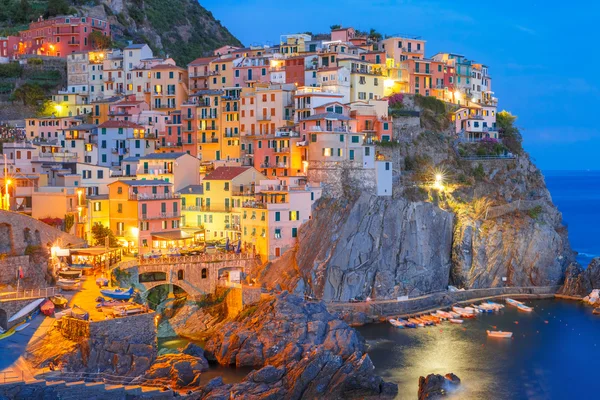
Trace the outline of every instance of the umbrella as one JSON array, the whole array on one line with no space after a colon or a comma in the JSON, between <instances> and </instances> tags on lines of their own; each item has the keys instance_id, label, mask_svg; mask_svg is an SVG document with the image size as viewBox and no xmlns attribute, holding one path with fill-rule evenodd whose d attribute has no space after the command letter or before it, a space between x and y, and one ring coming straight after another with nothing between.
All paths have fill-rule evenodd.
<instances>
[{"instance_id":1,"label":"umbrella","mask_svg":"<svg viewBox=\"0 0 600 400\"><path fill-rule=\"evenodd\" d=\"M229 237L227 237L225 246L225 250L228 251L229 251Z\"/></svg>"},{"instance_id":2,"label":"umbrella","mask_svg":"<svg viewBox=\"0 0 600 400\"><path fill-rule=\"evenodd\" d=\"M238 242L237 249L236 248L236 252L238 255L241 251L241 238Z\"/></svg>"}]
</instances>

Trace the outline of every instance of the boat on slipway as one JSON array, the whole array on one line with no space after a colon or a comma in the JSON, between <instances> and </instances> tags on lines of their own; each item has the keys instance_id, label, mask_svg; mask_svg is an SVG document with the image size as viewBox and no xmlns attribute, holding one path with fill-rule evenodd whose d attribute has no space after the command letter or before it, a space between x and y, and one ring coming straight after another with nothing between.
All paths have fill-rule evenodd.
<instances>
[{"instance_id":1,"label":"boat on slipway","mask_svg":"<svg viewBox=\"0 0 600 400\"><path fill-rule=\"evenodd\" d=\"M26 316L36 310L46 299L42 298L43 299L38 299L33 301L24 307L16 313L9 319L8 318L8 323L16 321L21 318Z\"/></svg>"},{"instance_id":2,"label":"boat on slipway","mask_svg":"<svg viewBox=\"0 0 600 400\"><path fill-rule=\"evenodd\" d=\"M120 300L128 300L132 297L134 292L133 288L132 286L129 290L125 291L121 289L116 289L112 290L106 289L100 291L102 295L113 299Z\"/></svg>"}]
</instances>

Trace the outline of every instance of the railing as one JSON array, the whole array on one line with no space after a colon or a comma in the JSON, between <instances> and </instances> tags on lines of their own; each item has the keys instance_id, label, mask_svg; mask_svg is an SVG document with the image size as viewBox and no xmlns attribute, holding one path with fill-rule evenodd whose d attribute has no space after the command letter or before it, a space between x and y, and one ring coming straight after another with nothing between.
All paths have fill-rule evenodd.
<instances>
[{"instance_id":1,"label":"railing","mask_svg":"<svg viewBox=\"0 0 600 400\"><path fill-rule=\"evenodd\" d=\"M0 293L0 301L9 300L13 300L35 298L40 298L53 296L59 293L59 287L46 287L48 288L26 289L21 289L15 292L10 292Z\"/></svg>"},{"instance_id":2,"label":"railing","mask_svg":"<svg viewBox=\"0 0 600 400\"><path fill-rule=\"evenodd\" d=\"M271 116L269 115L260 115L256 117L257 121L269 121L271 120Z\"/></svg>"},{"instance_id":3,"label":"railing","mask_svg":"<svg viewBox=\"0 0 600 400\"><path fill-rule=\"evenodd\" d=\"M157 193L153 194L149 193L139 193L137 194L133 193L129 195L129 200L165 200L181 198L179 193Z\"/></svg>"},{"instance_id":4,"label":"railing","mask_svg":"<svg viewBox=\"0 0 600 400\"><path fill-rule=\"evenodd\" d=\"M289 153L290 149L289 147L281 147L279 148L274 148L274 152L277 153Z\"/></svg>"},{"instance_id":5,"label":"railing","mask_svg":"<svg viewBox=\"0 0 600 400\"><path fill-rule=\"evenodd\" d=\"M251 260L255 258L254 254L250 253L219 253L215 254L203 254L192 256L172 256L164 255L158 258L148 258L141 256L136 260L125 261L118 264L117 267L121 269L126 269L139 266L162 265L166 265L170 268L173 264L190 263L217 262L241 260ZM143 272L141 269L139 272Z\"/></svg>"},{"instance_id":6,"label":"railing","mask_svg":"<svg viewBox=\"0 0 600 400\"><path fill-rule=\"evenodd\" d=\"M151 215L145 214L141 214L141 219L144 220L164 219L171 218L180 218L181 216L182 215L178 212L170 213L163 212L159 212L161 213Z\"/></svg>"},{"instance_id":7,"label":"railing","mask_svg":"<svg viewBox=\"0 0 600 400\"><path fill-rule=\"evenodd\" d=\"M410 53L421 54L423 54L423 50L421 49L407 48L409 47L404 47L403 46L402 51Z\"/></svg>"}]
</instances>

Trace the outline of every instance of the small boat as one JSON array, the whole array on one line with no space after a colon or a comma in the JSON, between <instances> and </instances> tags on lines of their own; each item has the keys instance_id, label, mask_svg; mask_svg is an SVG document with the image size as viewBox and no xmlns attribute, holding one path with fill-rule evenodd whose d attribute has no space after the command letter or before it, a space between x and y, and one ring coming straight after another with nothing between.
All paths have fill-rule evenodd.
<instances>
[{"instance_id":1,"label":"small boat","mask_svg":"<svg viewBox=\"0 0 600 400\"><path fill-rule=\"evenodd\" d=\"M73 270L69 269L67 270L63 270L58 272L58 274L60 278L69 279L78 279L81 277L82 271L80 270Z\"/></svg>"},{"instance_id":2,"label":"small boat","mask_svg":"<svg viewBox=\"0 0 600 400\"><path fill-rule=\"evenodd\" d=\"M408 321L410 323L412 323L419 327L424 327L425 325L424 323L419 320L418 320L414 318L409 318Z\"/></svg>"},{"instance_id":3,"label":"small boat","mask_svg":"<svg viewBox=\"0 0 600 400\"><path fill-rule=\"evenodd\" d=\"M113 307L124 306L131 304L126 301L114 300L108 300L110 301L105 301L99 302L96 306L96 308L101 308L104 312L105 310L103 309L112 309Z\"/></svg>"},{"instance_id":4,"label":"small boat","mask_svg":"<svg viewBox=\"0 0 600 400\"><path fill-rule=\"evenodd\" d=\"M494 331L486 330L487 334L489 337L506 338L511 338L513 334L512 332Z\"/></svg>"},{"instance_id":5,"label":"small boat","mask_svg":"<svg viewBox=\"0 0 600 400\"><path fill-rule=\"evenodd\" d=\"M400 319L397 319L398 322L404 325L404 327L409 328L416 328L417 326L413 323L407 321L399 318Z\"/></svg>"},{"instance_id":6,"label":"small boat","mask_svg":"<svg viewBox=\"0 0 600 400\"><path fill-rule=\"evenodd\" d=\"M55 306L52 301L48 300L46 300L41 304L40 309L43 314L47 316L51 316L53 315L55 310Z\"/></svg>"},{"instance_id":7,"label":"small boat","mask_svg":"<svg viewBox=\"0 0 600 400\"><path fill-rule=\"evenodd\" d=\"M450 322L454 324L462 324L463 322L463 320L462 319L452 318L448 320L450 321L448 322Z\"/></svg>"},{"instance_id":8,"label":"small boat","mask_svg":"<svg viewBox=\"0 0 600 400\"><path fill-rule=\"evenodd\" d=\"M27 322L20 325L15 328L16 333L17 332L19 332L23 330L29 326L30 324L30 322Z\"/></svg>"},{"instance_id":9,"label":"small boat","mask_svg":"<svg viewBox=\"0 0 600 400\"><path fill-rule=\"evenodd\" d=\"M68 291L72 290L76 290L80 287L80 283L79 279L67 279L61 278L57 281L57 285L63 290L67 290Z\"/></svg>"},{"instance_id":10,"label":"small boat","mask_svg":"<svg viewBox=\"0 0 600 400\"><path fill-rule=\"evenodd\" d=\"M510 298L506 298L506 303L513 306L517 307L519 305L524 303L521 302Z\"/></svg>"},{"instance_id":11,"label":"small boat","mask_svg":"<svg viewBox=\"0 0 600 400\"><path fill-rule=\"evenodd\" d=\"M485 313L493 313L495 310L491 307L484 304L480 304L482 305L472 305L470 306L476 309L480 312Z\"/></svg>"},{"instance_id":12,"label":"small boat","mask_svg":"<svg viewBox=\"0 0 600 400\"><path fill-rule=\"evenodd\" d=\"M77 319L85 320L89 320L89 313L80 307L76 306L74 306L71 310L71 314L70 316Z\"/></svg>"},{"instance_id":13,"label":"small boat","mask_svg":"<svg viewBox=\"0 0 600 400\"><path fill-rule=\"evenodd\" d=\"M497 309L501 309L505 307L503 304L493 302L489 301L485 304L491 305L490 306Z\"/></svg>"},{"instance_id":14,"label":"small boat","mask_svg":"<svg viewBox=\"0 0 600 400\"><path fill-rule=\"evenodd\" d=\"M468 312L474 314L482 312L481 310L475 307L465 307L464 309Z\"/></svg>"},{"instance_id":15,"label":"small boat","mask_svg":"<svg viewBox=\"0 0 600 400\"><path fill-rule=\"evenodd\" d=\"M128 300L132 297L133 293L133 288L132 286L129 290L125 291L118 289L111 290L105 289L100 291L102 295L111 298L121 300Z\"/></svg>"},{"instance_id":16,"label":"small boat","mask_svg":"<svg viewBox=\"0 0 600 400\"><path fill-rule=\"evenodd\" d=\"M24 322L22 322L16 325L4 332L0 334L0 340L7 338L11 336L16 332L19 327L20 326L24 324Z\"/></svg>"},{"instance_id":17,"label":"small boat","mask_svg":"<svg viewBox=\"0 0 600 400\"><path fill-rule=\"evenodd\" d=\"M60 319L65 316L70 316L72 315L72 311L71 307L66 309L61 310L63 311L55 312L54 316L57 320Z\"/></svg>"},{"instance_id":18,"label":"small boat","mask_svg":"<svg viewBox=\"0 0 600 400\"><path fill-rule=\"evenodd\" d=\"M56 307L64 308L68 304L68 300L63 296L59 294L58 295L52 296L49 298L50 300L55 306Z\"/></svg>"},{"instance_id":19,"label":"small boat","mask_svg":"<svg viewBox=\"0 0 600 400\"><path fill-rule=\"evenodd\" d=\"M400 321L393 319L389 319L388 322L393 326L397 328L404 328L404 323L403 325Z\"/></svg>"},{"instance_id":20,"label":"small boat","mask_svg":"<svg viewBox=\"0 0 600 400\"><path fill-rule=\"evenodd\" d=\"M113 315L118 315L122 316L133 315L137 314L142 313L145 311L145 307L135 304L127 304L129 305L113 307L112 309L113 311Z\"/></svg>"},{"instance_id":21,"label":"small boat","mask_svg":"<svg viewBox=\"0 0 600 400\"><path fill-rule=\"evenodd\" d=\"M450 314L451 318L459 318L460 316L460 314L453 311L449 311L448 314Z\"/></svg>"},{"instance_id":22,"label":"small boat","mask_svg":"<svg viewBox=\"0 0 600 400\"><path fill-rule=\"evenodd\" d=\"M526 312L532 312L533 310L533 308L525 305L523 304L521 304L517 306L518 310Z\"/></svg>"},{"instance_id":23,"label":"small boat","mask_svg":"<svg viewBox=\"0 0 600 400\"><path fill-rule=\"evenodd\" d=\"M21 318L26 316L37 309L45 300L44 298L35 300L26 306L24 307L16 313L9 319L8 320L9 323L17 320Z\"/></svg>"}]
</instances>

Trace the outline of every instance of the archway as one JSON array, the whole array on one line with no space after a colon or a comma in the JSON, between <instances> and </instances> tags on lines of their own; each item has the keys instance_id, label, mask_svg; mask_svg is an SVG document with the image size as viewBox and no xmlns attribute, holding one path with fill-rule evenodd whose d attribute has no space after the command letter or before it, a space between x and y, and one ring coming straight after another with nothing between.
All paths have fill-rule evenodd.
<instances>
[{"instance_id":1,"label":"archway","mask_svg":"<svg viewBox=\"0 0 600 400\"><path fill-rule=\"evenodd\" d=\"M178 307L186 301L189 295L187 291L177 284L166 283L162 284L157 284L152 286L144 293L144 297L148 303L149 307L155 310L161 305L170 302L172 306Z\"/></svg>"},{"instance_id":2,"label":"archway","mask_svg":"<svg viewBox=\"0 0 600 400\"><path fill-rule=\"evenodd\" d=\"M8 327L8 317L6 311L2 309L0 309L0 328L3 328L1 329L6 330Z\"/></svg>"}]
</instances>

